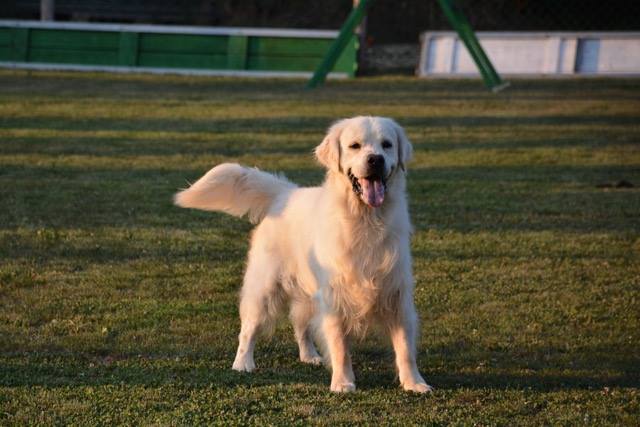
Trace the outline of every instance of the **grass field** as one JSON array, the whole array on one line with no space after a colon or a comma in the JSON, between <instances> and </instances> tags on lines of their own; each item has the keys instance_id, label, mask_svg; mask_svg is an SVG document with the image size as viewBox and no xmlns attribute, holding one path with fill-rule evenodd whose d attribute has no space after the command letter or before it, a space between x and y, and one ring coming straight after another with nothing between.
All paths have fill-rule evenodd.
<instances>
[{"instance_id":1,"label":"grass field","mask_svg":"<svg viewBox=\"0 0 640 427\"><path fill-rule=\"evenodd\" d=\"M313 93L300 89L304 82L0 71L0 424L127 424L188 425L201 423L284 424L325 424L638 425L640 418L640 80L515 81L510 89L496 96L486 92L478 81L423 82L410 78L374 78L332 83ZM299 184L319 184L324 174L310 154L333 119L359 114L391 115L405 126L416 150L409 177L417 303L422 321L419 367L436 392L427 396L402 393L394 377L392 351L385 337L377 333L355 345L354 362L359 390L350 395L331 395L327 369L299 364L290 326L282 321L271 340L258 343L255 374L241 374L230 371L238 333L237 298L251 226L248 222L222 215L177 209L170 202L173 193L221 161L234 161L284 173ZM622 179L635 184L634 188L606 187Z\"/></svg>"}]
</instances>

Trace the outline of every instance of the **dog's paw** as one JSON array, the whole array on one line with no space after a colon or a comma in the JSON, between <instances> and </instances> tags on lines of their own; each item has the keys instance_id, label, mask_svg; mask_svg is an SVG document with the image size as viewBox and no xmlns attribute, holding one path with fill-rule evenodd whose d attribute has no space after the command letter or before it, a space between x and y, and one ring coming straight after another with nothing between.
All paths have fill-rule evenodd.
<instances>
[{"instance_id":1,"label":"dog's paw","mask_svg":"<svg viewBox=\"0 0 640 427\"><path fill-rule=\"evenodd\" d=\"M403 384L403 389L406 391L410 391L412 392L424 394L425 393L430 393L434 391L433 387L432 387L427 384L423 382L415 382L413 383L407 383Z\"/></svg>"},{"instance_id":2,"label":"dog's paw","mask_svg":"<svg viewBox=\"0 0 640 427\"><path fill-rule=\"evenodd\" d=\"M332 382L330 389L333 392L339 393L352 392L356 390L356 387L354 383L350 382L340 382L342 383L333 384Z\"/></svg>"},{"instance_id":3,"label":"dog's paw","mask_svg":"<svg viewBox=\"0 0 640 427\"><path fill-rule=\"evenodd\" d=\"M319 356L311 356L303 358L301 358L301 362L308 364L316 365L320 365L324 362L322 357L318 355Z\"/></svg>"},{"instance_id":4,"label":"dog's paw","mask_svg":"<svg viewBox=\"0 0 640 427\"><path fill-rule=\"evenodd\" d=\"M232 369L239 372L251 372L255 370L255 364L253 360L248 360L244 358L240 358L242 359L236 359L232 365Z\"/></svg>"}]
</instances>

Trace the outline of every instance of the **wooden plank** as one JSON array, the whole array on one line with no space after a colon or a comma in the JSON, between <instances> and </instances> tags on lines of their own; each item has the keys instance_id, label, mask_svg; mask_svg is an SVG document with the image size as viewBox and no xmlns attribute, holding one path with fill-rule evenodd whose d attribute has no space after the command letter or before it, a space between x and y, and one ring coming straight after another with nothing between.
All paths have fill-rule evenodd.
<instances>
[{"instance_id":1,"label":"wooden plank","mask_svg":"<svg viewBox=\"0 0 640 427\"><path fill-rule=\"evenodd\" d=\"M31 35L31 46L39 48L85 49L102 50L116 50L118 47L119 37L118 33L112 32L85 31L69 30L57 30L33 29Z\"/></svg>"},{"instance_id":2,"label":"wooden plank","mask_svg":"<svg viewBox=\"0 0 640 427\"><path fill-rule=\"evenodd\" d=\"M227 50L227 36L208 36L192 35L170 34L152 34L142 33L140 35L139 48L141 52L163 52L217 54L225 54Z\"/></svg>"},{"instance_id":3,"label":"wooden plank","mask_svg":"<svg viewBox=\"0 0 640 427\"><path fill-rule=\"evenodd\" d=\"M96 31L127 32L145 33L216 35L228 36L232 35L266 37L315 38L333 39L338 36L338 31L328 30L321 30L270 28L228 27L208 27L165 25L133 24L113 24L66 22L50 22L15 20L0 20L0 26L7 27L54 29L66 29Z\"/></svg>"},{"instance_id":4,"label":"wooden plank","mask_svg":"<svg viewBox=\"0 0 640 427\"><path fill-rule=\"evenodd\" d=\"M133 67L119 66L97 65L64 64L58 63L46 63L6 62L0 61L0 68L35 70L60 70L83 71L94 71L118 73L140 73L163 74L171 74L196 76L216 76L239 77L282 78L307 78L311 76L311 72L264 71L208 69L171 68L155 67ZM344 73L329 73L328 78L344 78L349 77Z\"/></svg>"},{"instance_id":5,"label":"wooden plank","mask_svg":"<svg viewBox=\"0 0 640 427\"><path fill-rule=\"evenodd\" d=\"M11 40L10 49L10 60L17 61L26 61L28 57L29 43L29 37L30 29L26 28L12 28Z\"/></svg>"},{"instance_id":6,"label":"wooden plank","mask_svg":"<svg viewBox=\"0 0 640 427\"><path fill-rule=\"evenodd\" d=\"M53 49L46 48L35 48L30 50L29 55L29 62L47 63L78 64L113 65L118 63L118 56L117 52L98 51L100 52L81 50Z\"/></svg>"},{"instance_id":7,"label":"wooden plank","mask_svg":"<svg viewBox=\"0 0 640 427\"><path fill-rule=\"evenodd\" d=\"M298 57L294 58L288 57L249 56L247 63L247 70L253 70L264 71L268 70L287 71L313 71L320 62L322 58L318 57Z\"/></svg>"},{"instance_id":8,"label":"wooden plank","mask_svg":"<svg viewBox=\"0 0 640 427\"><path fill-rule=\"evenodd\" d=\"M137 65L138 59L138 33L122 32L119 36L118 63L118 65L134 66Z\"/></svg>"},{"instance_id":9,"label":"wooden plank","mask_svg":"<svg viewBox=\"0 0 640 427\"><path fill-rule=\"evenodd\" d=\"M216 35L165 33L156 32L139 34L134 32L84 31L77 29L56 29L45 27L29 30L29 27L20 26L16 28L0 27L0 49L2 49L2 40L10 39L10 55L4 50L0 50L0 59L13 62L34 61L68 64L90 64L134 67L138 66L172 68L273 71L298 72L313 71L332 40L273 36L263 37L249 37L241 34L230 36ZM355 43L350 43L337 62L335 70L354 75ZM34 50L33 54L27 54L30 42Z\"/></svg>"},{"instance_id":10,"label":"wooden plank","mask_svg":"<svg viewBox=\"0 0 640 427\"><path fill-rule=\"evenodd\" d=\"M227 61L227 68L229 69L242 70L247 68L247 57L248 37L240 36L231 36L228 38Z\"/></svg>"},{"instance_id":11,"label":"wooden plank","mask_svg":"<svg viewBox=\"0 0 640 427\"><path fill-rule=\"evenodd\" d=\"M249 42L248 53L253 56L316 56L321 58L326 52L330 46L332 41L325 39L306 39L284 38L262 38L252 37Z\"/></svg>"},{"instance_id":12,"label":"wooden plank","mask_svg":"<svg viewBox=\"0 0 640 427\"><path fill-rule=\"evenodd\" d=\"M0 28L0 61L7 61L11 60L11 30L8 28Z\"/></svg>"},{"instance_id":13,"label":"wooden plank","mask_svg":"<svg viewBox=\"0 0 640 427\"><path fill-rule=\"evenodd\" d=\"M8 47L10 45L11 41L11 30L8 28L0 28L0 46Z\"/></svg>"},{"instance_id":14,"label":"wooden plank","mask_svg":"<svg viewBox=\"0 0 640 427\"><path fill-rule=\"evenodd\" d=\"M254 70L303 71L314 71L322 59L322 55L319 56L305 55L292 56L288 55L249 55L247 69ZM351 76L355 74L357 64L355 63L357 41L355 36L349 43L338 59L333 69L334 72L344 72Z\"/></svg>"},{"instance_id":15,"label":"wooden plank","mask_svg":"<svg viewBox=\"0 0 640 427\"><path fill-rule=\"evenodd\" d=\"M227 55L221 55L186 54L168 53L145 52L140 52L137 65L145 67L187 68L198 69L227 69Z\"/></svg>"}]
</instances>

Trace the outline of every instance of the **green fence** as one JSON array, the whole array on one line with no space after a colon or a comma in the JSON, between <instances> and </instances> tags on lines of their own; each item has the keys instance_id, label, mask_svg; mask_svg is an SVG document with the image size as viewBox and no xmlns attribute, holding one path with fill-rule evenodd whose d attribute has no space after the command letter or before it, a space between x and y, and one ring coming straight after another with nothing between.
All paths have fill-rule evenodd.
<instances>
[{"instance_id":1,"label":"green fence","mask_svg":"<svg viewBox=\"0 0 640 427\"><path fill-rule=\"evenodd\" d=\"M317 66L337 35L336 31L244 28L190 27L168 26L68 23L49 23L34 21L0 21L0 66L23 68L169 72L223 75L309 76ZM356 70L357 39L353 37L335 65L332 75L336 77L354 77Z\"/></svg>"}]
</instances>

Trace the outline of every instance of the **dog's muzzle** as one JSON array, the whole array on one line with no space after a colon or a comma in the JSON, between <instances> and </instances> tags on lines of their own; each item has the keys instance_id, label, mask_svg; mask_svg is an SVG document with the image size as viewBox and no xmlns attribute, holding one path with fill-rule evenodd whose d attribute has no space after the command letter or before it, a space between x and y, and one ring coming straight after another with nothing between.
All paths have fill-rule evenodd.
<instances>
[{"instance_id":1,"label":"dog's muzzle","mask_svg":"<svg viewBox=\"0 0 640 427\"><path fill-rule=\"evenodd\" d=\"M386 177L384 173L384 163L373 164L369 161L368 173L366 177L359 178L354 175L350 168L347 172L347 175L351 183L353 192L366 204L371 207L380 207L383 203L387 189Z\"/></svg>"}]
</instances>

